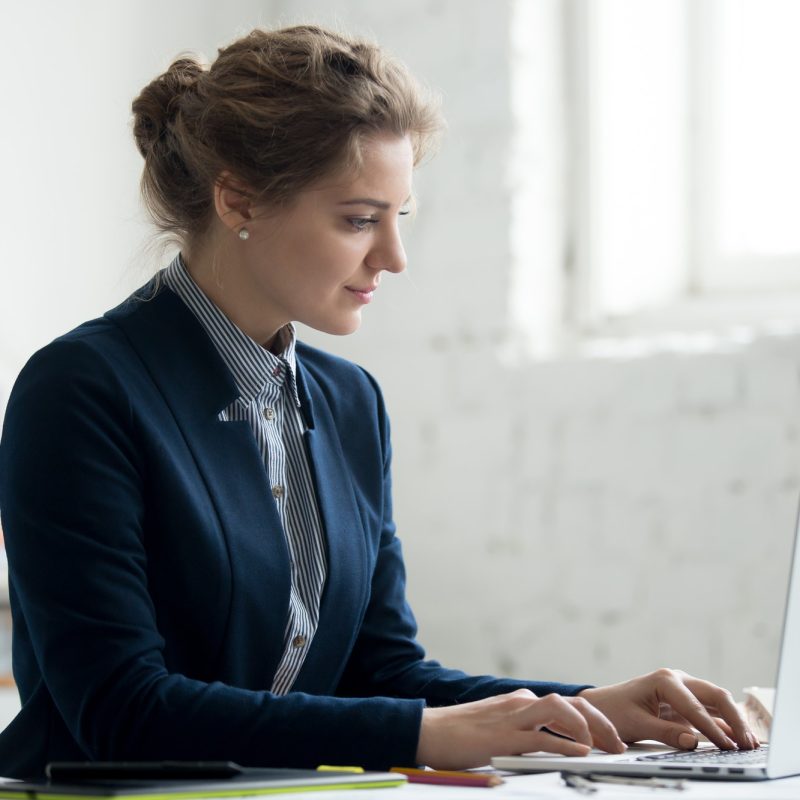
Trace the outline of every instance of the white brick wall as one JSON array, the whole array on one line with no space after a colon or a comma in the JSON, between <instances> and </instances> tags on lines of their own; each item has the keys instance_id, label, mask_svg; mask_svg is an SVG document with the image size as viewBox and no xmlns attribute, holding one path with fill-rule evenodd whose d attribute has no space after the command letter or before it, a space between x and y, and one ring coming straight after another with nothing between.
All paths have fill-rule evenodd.
<instances>
[{"instance_id":1,"label":"white brick wall","mask_svg":"<svg viewBox=\"0 0 800 800\"><path fill-rule=\"evenodd\" d=\"M466 358L463 367L486 391L471 393L474 404L451 402L438 418L429 409L425 423L416 418L403 365L375 358L394 416L397 514L408 552L411 594L421 621L422 635L437 657L475 669L608 682L664 663L694 670L737 689L753 683L772 684L789 551L800 484L796 410L786 397L770 396L762 406L751 398L765 387L751 387L753 349L726 356L663 357L629 362L587 362L534 366L513 374ZM493 421L493 386L507 393L500 421ZM440 363L439 385L448 382L445 361L429 354L417 359ZM776 380L775 392L797 393L795 381ZM758 350L773 357L788 345L758 344ZM433 397L446 394L427 384Z\"/></svg>"}]
</instances>

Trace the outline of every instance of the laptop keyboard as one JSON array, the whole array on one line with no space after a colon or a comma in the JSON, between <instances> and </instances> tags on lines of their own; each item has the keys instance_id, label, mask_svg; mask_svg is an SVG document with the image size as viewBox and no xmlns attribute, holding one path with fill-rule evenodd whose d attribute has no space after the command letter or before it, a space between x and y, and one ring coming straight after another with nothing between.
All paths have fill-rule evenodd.
<instances>
[{"instance_id":1,"label":"laptop keyboard","mask_svg":"<svg viewBox=\"0 0 800 800\"><path fill-rule=\"evenodd\" d=\"M640 761L681 762L720 765L746 765L765 762L767 753L767 745L754 750L722 750L714 748L709 748L686 752L674 752L640 756L635 760Z\"/></svg>"}]
</instances>

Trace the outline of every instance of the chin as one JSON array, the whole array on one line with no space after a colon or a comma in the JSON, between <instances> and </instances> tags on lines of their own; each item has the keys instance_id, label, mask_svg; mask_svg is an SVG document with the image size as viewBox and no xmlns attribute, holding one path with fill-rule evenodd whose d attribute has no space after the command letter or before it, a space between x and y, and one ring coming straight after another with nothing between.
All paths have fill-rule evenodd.
<instances>
[{"instance_id":1,"label":"chin","mask_svg":"<svg viewBox=\"0 0 800 800\"><path fill-rule=\"evenodd\" d=\"M360 327L362 322L360 313L354 316L342 319L320 321L320 325L312 322L307 323L311 327L322 332L332 335L341 336L349 335L357 331Z\"/></svg>"}]
</instances>

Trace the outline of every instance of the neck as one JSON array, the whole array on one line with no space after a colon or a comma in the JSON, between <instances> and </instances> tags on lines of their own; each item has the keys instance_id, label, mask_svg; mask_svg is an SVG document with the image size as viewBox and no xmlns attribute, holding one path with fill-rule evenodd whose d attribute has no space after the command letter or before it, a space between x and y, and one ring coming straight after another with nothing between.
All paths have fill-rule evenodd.
<instances>
[{"instance_id":1,"label":"neck","mask_svg":"<svg viewBox=\"0 0 800 800\"><path fill-rule=\"evenodd\" d=\"M259 293L252 274L240 260L220 247L213 250L201 247L182 250L182 259L191 277L208 298L240 329L263 347L277 353L281 351L284 341L281 331L290 320L282 318L276 309L269 308L263 301L263 292Z\"/></svg>"}]
</instances>

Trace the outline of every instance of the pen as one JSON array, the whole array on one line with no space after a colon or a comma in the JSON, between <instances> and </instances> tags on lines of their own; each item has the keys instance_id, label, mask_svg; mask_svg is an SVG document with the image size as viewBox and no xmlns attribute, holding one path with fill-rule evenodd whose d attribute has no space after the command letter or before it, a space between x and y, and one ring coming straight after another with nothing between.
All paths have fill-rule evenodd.
<instances>
[{"instance_id":1,"label":"pen","mask_svg":"<svg viewBox=\"0 0 800 800\"><path fill-rule=\"evenodd\" d=\"M655 789L659 788L680 790L684 790L686 787L685 781L681 779L663 778L654 776L650 777L626 776L622 776L610 774L604 774L590 773L586 776L591 781L599 783L608 783L622 785L640 786Z\"/></svg>"},{"instance_id":2,"label":"pen","mask_svg":"<svg viewBox=\"0 0 800 800\"><path fill-rule=\"evenodd\" d=\"M459 771L433 770L394 767L389 771L405 775L410 783L418 783L462 786L485 787L494 787L505 782L498 774L490 773Z\"/></svg>"},{"instance_id":3,"label":"pen","mask_svg":"<svg viewBox=\"0 0 800 800\"><path fill-rule=\"evenodd\" d=\"M574 773L562 772L560 774L562 779L567 786L577 791L578 793L586 795L594 793L598 791L597 787L593 785L591 781L580 775Z\"/></svg>"},{"instance_id":4,"label":"pen","mask_svg":"<svg viewBox=\"0 0 800 800\"><path fill-rule=\"evenodd\" d=\"M591 773L572 773L562 770L561 777L568 786L583 794L590 794L598 789L591 784L602 783L635 786L656 789L661 788L665 789L684 790L686 785L684 780L678 779L654 777L625 776L609 774Z\"/></svg>"}]
</instances>

